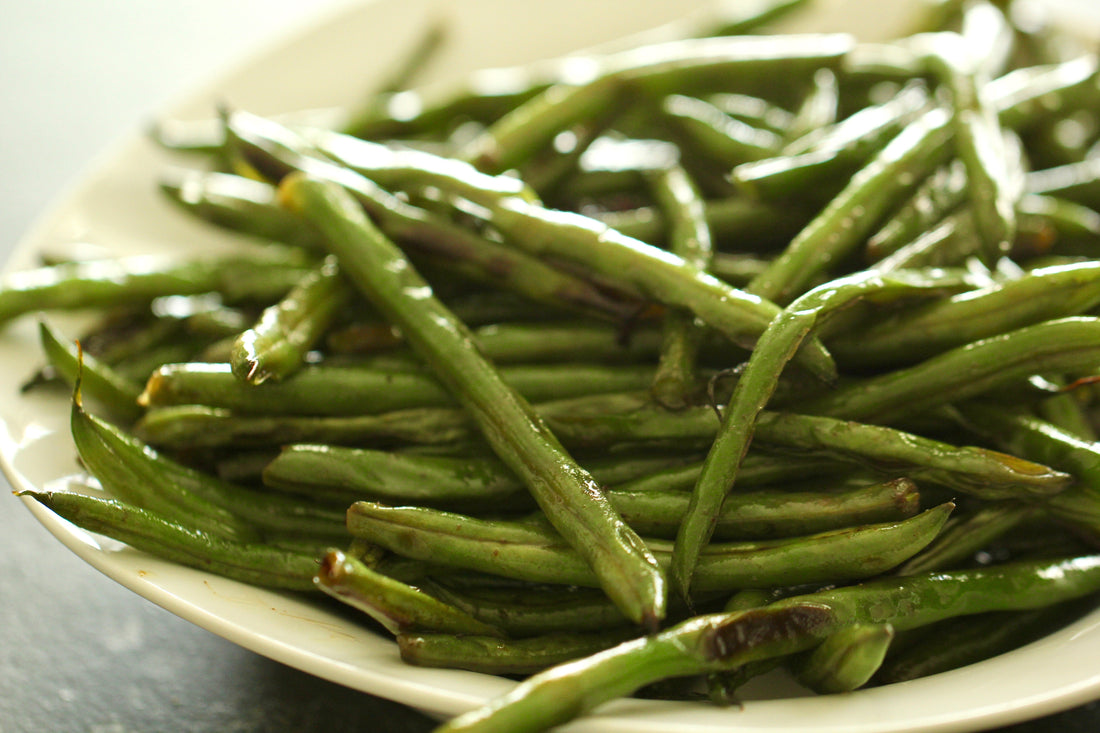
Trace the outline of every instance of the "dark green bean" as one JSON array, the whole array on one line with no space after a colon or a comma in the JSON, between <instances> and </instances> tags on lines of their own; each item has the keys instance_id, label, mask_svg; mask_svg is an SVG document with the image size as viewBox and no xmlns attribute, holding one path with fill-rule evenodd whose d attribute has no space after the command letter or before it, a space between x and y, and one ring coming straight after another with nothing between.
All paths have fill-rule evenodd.
<instances>
[{"instance_id":1,"label":"dark green bean","mask_svg":"<svg viewBox=\"0 0 1100 733\"><path fill-rule=\"evenodd\" d=\"M598 580L579 555L543 522L492 521L417 507L391 507L369 502L355 502L348 510L348 528L353 536L375 543L403 556L535 582L598 587ZM702 551L693 578L693 594L803 583L824 583L870 577L895 567L933 539L954 506L945 504L904 520L836 530L790 539L749 542L713 543ZM663 567L668 565L671 549L668 543L650 539L649 544Z\"/></svg>"},{"instance_id":2,"label":"dark green bean","mask_svg":"<svg viewBox=\"0 0 1100 733\"><path fill-rule=\"evenodd\" d=\"M1086 313L1100 303L1100 263L1084 262L1075 264L1034 269L1019 279L1006 281L895 312L882 319L874 319L861 325L858 331L841 334L827 342L831 351L846 364L878 367L910 363L963 344L1048 320Z\"/></svg>"},{"instance_id":3,"label":"dark green bean","mask_svg":"<svg viewBox=\"0 0 1100 733\"><path fill-rule=\"evenodd\" d=\"M321 445L298 444L287 446L264 467L264 483L277 488L333 499L344 504L368 498L384 501L449 506L469 505L500 509L509 506L524 507L525 503L515 495L526 493L517 476L493 456L437 456ZM611 487L671 466L681 465L692 457L679 455L652 455L630 456L619 455L611 458L586 459L583 464L602 485Z\"/></svg>"},{"instance_id":4,"label":"dark green bean","mask_svg":"<svg viewBox=\"0 0 1100 733\"><path fill-rule=\"evenodd\" d=\"M315 581L318 588L338 600L362 611L378 621L392 634L425 631L461 635L504 636L499 629L437 599L422 591L376 572L355 558L337 550L326 552L320 562Z\"/></svg>"},{"instance_id":5,"label":"dark green bean","mask_svg":"<svg viewBox=\"0 0 1100 733\"><path fill-rule=\"evenodd\" d=\"M0 288L0 323L37 310L66 310L147 303L160 296L220 292L231 300L252 298L264 300L282 296L307 271L308 261L301 253L273 248L254 255L224 256L182 262L177 258L165 256L137 256L113 260L79 262L17 272L7 276Z\"/></svg>"},{"instance_id":6,"label":"dark green bean","mask_svg":"<svg viewBox=\"0 0 1100 733\"><path fill-rule=\"evenodd\" d=\"M314 176L337 182L349 189L385 232L419 255L445 264L448 270L479 282L498 285L544 303L623 321L636 315L639 306L635 299L599 286L453 223L441 216L407 202L346 167L336 164L302 135L269 121L237 113L229 117L236 153L275 181L293 171L304 171ZM413 159L398 166L400 174L426 186L432 183L444 185L458 194L469 194L479 200L493 200L518 193L514 180L498 183L499 177L489 178L439 156L428 156L427 160ZM373 156L380 146L372 145L361 157ZM429 166L423 175L418 174L418 162ZM350 142L345 138L335 138L343 144Z\"/></svg>"},{"instance_id":7,"label":"dark green bean","mask_svg":"<svg viewBox=\"0 0 1100 733\"><path fill-rule=\"evenodd\" d=\"M794 194L804 194L817 198L813 186L831 185L842 180L863 165L927 107L928 95L922 86L907 86L891 100L881 105L865 108L830 127L809 132L801 139L788 144L780 157L767 158L735 166L731 176L736 184L753 195L765 199L788 197Z\"/></svg>"},{"instance_id":8,"label":"dark green bean","mask_svg":"<svg viewBox=\"0 0 1100 733\"><path fill-rule=\"evenodd\" d=\"M651 297L670 306L685 308L705 323L740 345L752 345L779 310L769 301L733 288L687 264L683 259L623 235L588 217L569 212L551 211L516 200L508 200L491 208L488 219L518 246L540 256L560 257L577 262L610 278L628 282ZM799 361L827 381L834 375L831 359L816 341L811 340L800 350Z\"/></svg>"},{"instance_id":9,"label":"dark green bean","mask_svg":"<svg viewBox=\"0 0 1100 733\"><path fill-rule=\"evenodd\" d=\"M140 399L142 406L157 407L179 404L194 404L228 408L243 414L364 415L417 407L452 406L456 401L439 380L422 369L414 371L373 369L368 366L307 365L282 381L254 385L241 382L233 373L229 364L184 363L164 365L151 376ZM527 398L536 401L647 388L653 379L653 367L640 365L557 364L553 365L518 365L503 367L501 372L505 382Z\"/></svg>"},{"instance_id":10,"label":"dark green bean","mask_svg":"<svg viewBox=\"0 0 1100 733\"><path fill-rule=\"evenodd\" d=\"M636 535L619 518L590 475L575 463L526 401L508 385L476 349L463 326L438 300L397 249L371 225L348 193L330 183L292 176L282 183L281 191L288 204L324 229L329 245L359 289L396 324L413 346L466 409L493 450L522 479L553 524L585 558L601 580L601 585L629 618L647 628L654 629L666 612L664 579L654 559Z\"/></svg>"},{"instance_id":11,"label":"dark green bean","mask_svg":"<svg viewBox=\"0 0 1100 733\"><path fill-rule=\"evenodd\" d=\"M284 550L263 544L235 542L212 535L119 500L66 492L23 492L67 520L86 530L111 537L134 548L180 564L259 586L305 591L313 590L313 577L318 565L314 555Z\"/></svg>"},{"instance_id":12,"label":"dark green bean","mask_svg":"<svg viewBox=\"0 0 1100 733\"><path fill-rule=\"evenodd\" d=\"M163 174L160 184L161 191L172 201L189 213L218 226L264 239L314 249L320 247L319 234L315 228L275 205L275 188L269 184L241 176L226 173L189 171L184 173Z\"/></svg>"},{"instance_id":13,"label":"dark green bean","mask_svg":"<svg viewBox=\"0 0 1100 733\"><path fill-rule=\"evenodd\" d=\"M695 617L654 636L635 640L563 667L555 667L525 681L504 696L436 728L437 733L516 733L545 730L658 679L734 669L758 659L788 655L813 648L831 634L855 623L891 623L898 631L931 624L942 619L997 610L1030 609L1080 597L1100 589L1100 558L1088 556L1068 560L1010 564L978 570L921 576L904 581L886 580L789 598L759 609Z\"/></svg>"},{"instance_id":14,"label":"dark green bean","mask_svg":"<svg viewBox=\"0 0 1100 733\"><path fill-rule=\"evenodd\" d=\"M255 324L236 338L230 360L232 373L242 381L257 385L272 379L277 381L282 380L302 367L307 352L318 343L341 309L351 299L352 291L340 274L336 261L330 260L302 280L276 304L267 308Z\"/></svg>"},{"instance_id":15,"label":"dark green bean","mask_svg":"<svg viewBox=\"0 0 1100 733\"><path fill-rule=\"evenodd\" d=\"M414 633L398 634L397 641L402 660L416 666L461 669L488 674L526 675L541 671L549 667L602 651L637 635L634 631L618 629L584 633L562 632L527 638L503 640L488 636Z\"/></svg>"},{"instance_id":16,"label":"dark green bean","mask_svg":"<svg viewBox=\"0 0 1100 733\"><path fill-rule=\"evenodd\" d=\"M892 521L914 515L919 510L919 496L915 484L907 479L896 479L885 483L838 491L803 491L768 490L735 492L726 497L716 517L713 535L717 540L792 537L865 524ZM689 496L686 492L649 490L637 491L611 489L608 496L625 521L646 537L673 538L688 507Z\"/></svg>"},{"instance_id":17,"label":"dark green bean","mask_svg":"<svg viewBox=\"0 0 1100 733\"><path fill-rule=\"evenodd\" d=\"M806 36L728 37L683 40L641 47L605 57L597 66L594 78L582 84L553 86L506 114L466 147L461 156L487 171L500 172L518 166L536 150L546 145L557 133L579 121L596 115L627 89L639 89L648 94L659 95L674 92L689 94L734 90L753 93L769 70L813 69L837 63L852 46L852 38L842 35L810 35ZM708 89L713 83L721 86Z\"/></svg>"},{"instance_id":18,"label":"dark green bean","mask_svg":"<svg viewBox=\"0 0 1100 733\"><path fill-rule=\"evenodd\" d=\"M681 95L669 95L662 100L660 110L663 118L671 128L671 136L679 142L681 148L691 151L705 160L727 168L749 161L774 156L782 146L782 138L768 130L756 127L729 116L710 103L700 98Z\"/></svg>"},{"instance_id":19,"label":"dark green bean","mask_svg":"<svg viewBox=\"0 0 1100 733\"><path fill-rule=\"evenodd\" d=\"M99 362L96 358L82 353L78 345L67 342L45 321L41 321L39 330L42 347L51 365L70 387L75 387L79 381L85 394L98 404L102 405L110 414L127 423L132 422L140 417L144 411L137 402L141 389L140 385L120 374L112 368Z\"/></svg>"},{"instance_id":20,"label":"dark green bean","mask_svg":"<svg viewBox=\"0 0 1100 733\"><path fill-rule=\"evenodd\" d=\"M503 629L512 637L529 637L552 633L599 631L626 627L631 624L602 592L595 589L553 586L537 586L510 588L453 588L447 585L444 575L439 582L429 579L420 583L427 592L481 620Z\"/></svg>"},{"instance_id":21,"label":"dark green bean","mask_svg":"<svg viewBox=\"0 0 1100 733\"><path fill-rule=\"evenodd\" d=\"M677 166L655 176L652 185L656 198L669 224L669 250L683 258L686 263L704 271L708 270L712 254L712 243L705 219L701 194L686 172ZM696 388L699 375L696 366L700 343L704 337L703 329L695 324L691 314L671 312L665 315L662 334L662 343L651 392L660 404L673 409L686 405Z\"/></svg>"},{"instance_id":22,"label":"dark green bean","mask_svg":"<svg viewBox=\"0 0 1100 733\"><path fill-rule=\"evenodd\" d=\"M982 394L1018 381L1032 374L1093 369L1100 359L1100 321L1085 316L1048 321L987 338L941 353L916 365L879 376L858 380L802 405L804 411L872 422L890 422L951 402Z\"/></svg>"},{"instance_id":23,"label":"dark green bean","mask_svg":"<svg viewBox=\"0 0 1100 733\"><path fill-rule=\"evenodd\" d=\"M947 116L940 110L932 110L909 125L897 136L869 163L851 178L850 182L765 270L748 285L748 291L783 304L788 303L804 291L811 280L857 247L886 210L902 195L942 162L949 149L947 143L951 135Z\"/></svg>"},{"instance_id":24,"label":"dark green bean","mask_svg":"<svg viewBox=\"0 0 1100 733\"><path fill-rule=\"evenodd\" d=\"M894 630L890 624L856 624L838 630L826 637L822 643L795 662L795 674L800 683L821 694L849 692L865 685L879 669L894 638Z\"/></svg>"}]
</instances>

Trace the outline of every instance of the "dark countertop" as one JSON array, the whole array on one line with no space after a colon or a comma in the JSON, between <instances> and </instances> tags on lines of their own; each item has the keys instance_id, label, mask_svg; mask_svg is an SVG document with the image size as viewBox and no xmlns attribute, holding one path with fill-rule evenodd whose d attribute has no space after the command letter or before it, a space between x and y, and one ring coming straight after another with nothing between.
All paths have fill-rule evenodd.
<instances>
[{"instance_id":1,"label":"dark countertop","mask_svg":"<svg viewBox=\"0 0 1100 733\"><path fill-rule=\"evenodd\" d=\"M430 730L433 722L413 710L314 678L243 649L174 616L111 581L74 556L33 519L17 499L4 492L0 506L0 733L129 733L160 730L253 733L361 731L417 733ZM37 3L0 3L0 255L5 260L16 242L76 174L109 143L135 128L173 94L197 81L270 31L289 24L315 4L287 0L190 0L186 3L78 2L71 0L43 0ZM1094 731L1100 729L1100 708L1093 705L1005 730L1015 733ZM24 375L4 375L9 385Z\"/></svg>"}]
</instances>

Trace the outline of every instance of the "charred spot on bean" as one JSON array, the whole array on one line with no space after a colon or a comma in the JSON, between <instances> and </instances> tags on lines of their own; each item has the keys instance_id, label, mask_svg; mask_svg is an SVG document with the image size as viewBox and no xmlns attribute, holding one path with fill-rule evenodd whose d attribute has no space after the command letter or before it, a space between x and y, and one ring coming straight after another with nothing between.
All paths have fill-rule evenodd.
<instances>
[{"instance_id":1,"label":"charred spot on bean","mask_svg":"<svg viewBox=\"0 0 1100 733\"><path fill-rule=\"evenodd\" d=\"M714 633L708 635L703 652L704 658L710 661L721 661L743 652L777 641L813 637L833 623L835 616L832 610L823 605L806 603L778 609L772 608L752 609L731 617L714 627Z\"/></svg>"}]
</instances>

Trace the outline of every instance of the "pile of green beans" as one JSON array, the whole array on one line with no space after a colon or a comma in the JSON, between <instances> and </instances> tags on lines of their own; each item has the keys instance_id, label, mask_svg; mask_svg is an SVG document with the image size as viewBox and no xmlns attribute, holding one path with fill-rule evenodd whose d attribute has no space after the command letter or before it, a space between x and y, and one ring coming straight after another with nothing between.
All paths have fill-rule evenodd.
<instances>
[{"instance_id":1,"label":"pile of green beans","mask_svg":"<svg viewBox=\"0 0 1100 733\"><path fill-rule=\"evenodd\" d=\"M530 677L503 698L443 725L440 731L540 731L606 702L677 677L688 694L728 701L745 680L779 666L823 695L938 673L1033 640L1093 609L1100 588L1100 393L1100 75L1096 56L1056 30L1014 26L1013 2L943 0L913 35L870 45L843 34L767 35L768 23L801 7L800 0L763 0L700 29L700 36L594 57L583 82L548 64L508 90L460 91L397 120L387 110L446 39L446 26L432 26L406 63L337 129L289 126L236 109L222 110L212 137L159 140L198 159L194 170L164 176L161 191L187 215L240 235L240 249L216 258L54 263L8 276L0 290L0 322L43 309L99 312L80 335L40 324L46 364L24 388L69 390L73 441L89 479L85 492L29 492L66 520L187 566L356 608L378 623L409 663ZM1066 140L1063 120L1088 120L1089 145Z\"/></svg>"}]
</instances>

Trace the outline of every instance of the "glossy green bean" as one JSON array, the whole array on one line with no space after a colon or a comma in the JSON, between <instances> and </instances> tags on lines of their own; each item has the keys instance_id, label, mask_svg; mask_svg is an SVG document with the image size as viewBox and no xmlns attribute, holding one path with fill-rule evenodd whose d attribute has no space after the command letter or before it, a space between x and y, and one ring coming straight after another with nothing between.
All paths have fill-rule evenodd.
<instances>
[{"instance_id":1,"label":"glossy green bean","mask_svg":"<svg viewBox=\"0 0 1100 733\"><path fill-rule=\"evenodd\" d=\"M667 305L687 309L702 321L725 335L735 343L751 346L778 311L775 305L766 300L731 287L689 265L681 258L623 235L588 217L568 212L551 211L515 200L508 200L491 208L488 220L520 247L535 254L569 259L611 278L627 282L654 299ZM831 359L816 341L810 340L801 351L799 361L824 379L831 379L834 373Z\"/></svg>"},{"instance_id":2,"label":"glossy green bean","mask_svg":"<svg viewBox=\"0 0 1100 733\"><path fill-rule=\"evenodd\" d=\"M115 369L100 362L96 358L82 353L78 345L63 339L59 333L44 320L39 323L39 334L43 350L52 366L70 387L75 387L79 380L83 392L96 403L103 406L110 414L129 424L139 418L144 412L137 402L141 389L139 384L118 373Z\"/></svg>"},{"instance_id":3,"label":"glossy green bean","mask_svg":"<svg viewBox=\"0 0 1100 733\"><path fill-rule=\"evenodd\" d=\"M874 319L862 325L857 332L841 334L827 342L831 351L846 364L877 367L894 366L913 362L957 346L1044 321L1087 313L1100 302L1100 264L1092 261L1035 269L1018 279L1006 281L895 312L883 319Z\"/></svg>"},{"instance_id":4,"label":"glossy green bean","mask_svg":"<svg viewBox=\"0 0 1100 733\"><path fill-rule=\"evenodd\" d=\"M263 544L235 542L212 535L119 500L65 492L25 492L21 495L32 497L62 517L84 529L116 539L134 548L173 562L258 586L304 591L313 590L313 577L318 565L314 555L284 550Z\"/></svg>"},{"instance_id":5,"label":"glossy green bean","mask_svg":"<svg viewBox=\"0 0 1100 733\"><path fill-rule=\"evenodd\" d=\"M425 631L459 635L473 634L500 637L504 635L501 630L435 598L424 592L374 571L355 558L337 550L331 550L321 559L315 580L318 589L348 605L362 611L380 623L392 634Z\"/></svg>"},{"instance_id":6,"label":"glossy green bean","mask_svg":"<svg viewBox=\"0 0 1100 733\"><path fill-rule=\"evenodd\" d=\"M400 555L535 582L598 587L598 581L581 557L544 523L493 521L416 507L389 507L369 502L357 502L348 509L348 528L352 535L384 547ZM927 544L938 532L954 505L945 504L904 520L830 531L791 539L711 544L701 552L691 591L699 593L806 583L824 583L870 577L892 568ZM655 539L648 541L660 563L667 567L672 547Z\"/></svg>"},{"instance_id":7,"label":"glossy green bean","mask_svg":"<svg viewBox=\"0 0 1100 733\"><path fill-rule=\"evenodd\" d=\"M1021 380L1032 374L1092 369L1100 360L1100 321L1087 317L1074 317L1048 321L987 338L941 353L914 366L877 376L855 381L819 398L810 400L801 407L806 411L857 420L886 423L948 403L985 393Z\"/></svg>"},{"instance_id":8,"label":"glossy green bean","mask_svg":"<svg viewBox=\"0 0 1100 733\"><path fill-rule=\"evenodd\" d=\"M909 125L847 183L845 187L763 272L749 283L746 290L785 305L803 292L812 280L859 245L885 211L929 172L939 165L949 150L947 143L951 135L947 116L940 110L932 110Z\"/></svg>"},{"instance_id":9,"label":"glossy green bean","mask_svg":"<svg viewBox=\"0 0 1100 733\"><path fill-rule=\"evenodd\" d=\"M794 663L796 676L800 683L821 694L848 692L864 686L878 671L894 638L894 630L890 624L857 624L840 629L826 637L822 643Z\"/></svg>"},{"instance_id":10,"label":"glossy green bean","mask_svg":"<svg viewBox=\"0 0 1100 733\"><path fill-rule=\"evenodd\" d=\"M306 353L319 342L340 311L352 297L351 288L342 277L335 261L331 259L300 282L276 304L267 308L256 323L235 339L230 359L231 371L239 380L256 385L271 380L280 381L300 369L305 362Z\"/></svg>"},{"instance_id":11,"label":"glossy green bean","mask_svg":"<svg viewBox=\"0 0 1100 733\"><path fill-rule=\"evenodd\" d=\"M636 636L636 632L620 629L591 632L561 632L526 638L504 640L487 636L416 633L404 633L397 636L397 643L403 661L421 667L438 667L501 675L527 675L601 651Z\"/></svg>"},{"instance_id":12,"label":"glossy green bean","mask_svg":"<svg viewBox=\"0 0 1100 733\"><path fill-rule=\"evenodd\" d=\"M228 364L186 363L164 365L150 377L140 398L140 404L151 407L185 404L197 404L230 409L243 414L330 415L364 415L418 407L454 406L455 399L439 380L421 368L416 371L373 369L368 366L308 365L279 382L270 381L257 385L244 383L236 377ZM647 388L653 379L653 367L644 365L555 364L502 366L501 373L505 382L527 398L536 401Z\"/></svg>"},{"instance_id":13,"label":"glossy green bean","mask_svg":"<svg viewBox=\"0 0 1100 733\"><path fill-rule=\"evenodd\" d=\"M323 228L331 249L360 290L392 320L472 417L479 430L499 457L520 476L552 523L585 558L600 579L603 587L629 618L647 628L655 628L665 613L666 593L662 573L642 542L618 517L591 476L575 463L522 396L508 386L467 337L467 329L439 302L397 249L369 223L349 194L333 184L292 177L283 182L281 190L286 202Z\"/></svg>"},{"instance_id":14,"label":"glossy green bean","mask_svg":"<svg viewBox=\"0 0 1100 733\"><path fill-rule=\"evenodd\" d=\"M658 635L625 643L600 654L546 671L529 679L501 697L437 728L437 733L516 733L549 729L618 696L625 695L650 682L664 678L735 669L756 660L810 650L831 634L855 623L890 623L899 631L957 616L997 610L1029 609L1083 596L1100 589L1100 560L1093 555L1068 560L1010 564L978 570L930 575L904 581L885 580L790 598L759 609L695 617Z\"/></svg>"},{"instance_id":15,"label":"glossy green bean","mask_svg":"<svg viewBox=\"0 0 1100 733\"><path fill-rule=\"evenodd\" d=\"M690 39L640 47L608 56L596 65L595 76L583 84L554 86L509 112L468 145L460 156L484 170L499 172L518 166L536 150L546 145L557 133L578 121L595 115L624 90L635 89L657 95L673 92L697 94L708 92L708 85L721 84L709 91L735 90L753 93L766 69L778 70L813 69L837 63L852 46L851 38L843 35L757 37L750 36Z\"/></svg>"},{"instance_id":16,"label":"glossy green bean","mask_svg":"<svg viewBox=\"0 0 1100 733\"><path fill-rule=\"evenodd\" d=\"M685 262L703 271L708 270L712 255L712 244L703 209L702 195L685 170L677 166L655 176L652 185L657 200L669 225L669 250L682 257ZM671 311L664 318L661 347L651 391L654 397L660 404L673 409L686 405L696 389L699 375L696 366L700 344L704 336L703 329L697 325L689 314Z\"/></svg>"},{"instance_id":17,"label":"glossy green bean","mask_svg":"<svg viewBox=\"0 0 1100 733\"><path fill-rule=\"evenodd\" d=\"M281 296L307 271L308 260L300 254L282 249L252 256L224 256L184 262L169 256L137 256L115 260L77 262L12 273L5 278L0 289L0 323L38 310L67 310L147 303L160 296L220 292L232 301L247 298L268 299Z\"/></svg>"}]
</instances>

